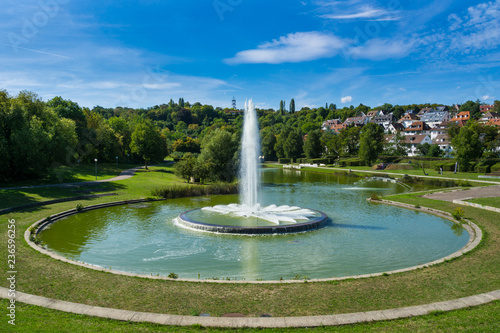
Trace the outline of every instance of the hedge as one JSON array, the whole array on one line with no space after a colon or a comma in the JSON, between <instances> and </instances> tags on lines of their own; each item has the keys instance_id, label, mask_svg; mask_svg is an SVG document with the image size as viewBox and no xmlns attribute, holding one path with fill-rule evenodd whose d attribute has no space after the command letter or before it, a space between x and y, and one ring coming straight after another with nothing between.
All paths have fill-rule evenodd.
<instances>
[{"instance_id":1,"label":"hedge","mask_svg":"<svg viewBox=\"0 0 500 333\"><path fill-rule=\"evenodd\" d=\"M278 161L280 164L287 164L292 163L292 162L290 158L279 158Z\"/></svg>"}]
</instances>

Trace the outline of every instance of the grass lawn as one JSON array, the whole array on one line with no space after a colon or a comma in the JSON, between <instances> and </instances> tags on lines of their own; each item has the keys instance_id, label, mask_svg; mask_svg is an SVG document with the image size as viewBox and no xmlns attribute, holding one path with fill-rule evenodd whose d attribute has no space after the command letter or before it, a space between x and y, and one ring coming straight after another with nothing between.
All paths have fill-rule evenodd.
<instances>
[{"instance_id":1,"label":"grass lawn","mask_svg":"<svg viewBox=\"0 0 500 333\"><path fill-rule=\"evenodd\" d=\"M0 228L6 231L8 219L15 219L17 231L16 244L16 268L19 273L17 283L18 291L58 299L92 305L139 311L187 315L202 313L218 316L226 313L237 312L250 316L258 316L265 313L275 316L297 316L331 314L376 310L438 302L500 289L500 214L464 206L465 216L482 228L485 234L482 243L473 252L452 261L415 271L366 279L311 283L287 284L231 284L199 283L176 281L163 281L121 276L103 272L99 272L57 261L34 250L25 243L22 237L24 232L32 223L51 214L75 207L78 202L67 202L4 215L0 219ZM439 331L474 330L472 326L485 327L484 331L497 331L500 305L496 302L482 307L411 319L343 327L334 329L349 331ZM109 330L126 331L171 331L175 329L152 325L124 323L73 315L20 305L19 320L24 310L28 319L26 325L41 325L45 315L54 317L54 326L69 331ZM110 184L117 196L99 198L81 202L85 205L150 196L150 190L169 184L185 184L172 173L172 168L168 166L141 170L135 177ZM402 194L388 199L452 212L458 205L422 198L415 194ZM33 192L25 195L36 200L66 193L52 193ZM7 233L3 231L0 235L1 248L6 249ZM2 261L3 269L7 271L7 261ZM6 287L8 282L4 280L0 285Z\"/></svg>"},{"instance_id":2,"label":"grass lawn","mask_svg":"<svg viewBox=\"0 0 500 333\"><path fill-rule=\"evenodd\" d=\"M49 173L46 177L37 179L27 180L12 182L0 182L0 188L16 187L21 186L31 186L52 184L67 183L92 181L96 180L95 164L79 164L81 165L67 166L62 166L49 170ZM113 163L98 163L97 168L97 180L102 180L112 178L117 176L124 170L136 167L139 165L125 164L118 164L118 166Z\"/></svg>"},{"instance_id":3,"label":"grass lawn","mask_svg":"<svg viewBox=\"0 0 500 333\"><path fill-rule=\"evenodd\" d=\"M185 327L165 326L146 323L134 323L86 316L67 313L34 306L17 303L16 308L16 332L49 332L155 332L259 332L264 333L277 332L288 332L297 333L312 332L316 333L325 332L438 332L500 332L500 322L497 317L500 312L500 301L495 302L477 307L449 312L437 312L429 315L397 320L333 327L304 328L298 329L287 328L283 329L235 329L205 328L197 326ZM8 305L7 300L0 300L0 305L3 309Z\"/></svg>"},{"instance_id":4,"label":"grass lawn","mask_svg":"<svg viewBox=\"0 0 500 333\"><path fill-rule=\"evenodd\" d=\"M466 201L492 207L500 208L500 194L499 192L499 197L493 198L479 198L467 200Z\"/></svg>"}]
</instances>

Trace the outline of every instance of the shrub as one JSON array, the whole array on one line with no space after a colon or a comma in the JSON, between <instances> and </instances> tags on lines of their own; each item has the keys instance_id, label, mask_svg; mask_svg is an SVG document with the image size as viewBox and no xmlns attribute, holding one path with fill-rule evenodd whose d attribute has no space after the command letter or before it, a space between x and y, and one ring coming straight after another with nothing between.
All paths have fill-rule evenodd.
<instances>
[{"instance_id":1,"label":"shrub","mask_svg":"<svg viewBox=\"0 0 500 333\"><path fill-rule=\"evenodd\" d=\"M236 183L231 183L227 184L223 183L216 183L211 185L203 186L185 186L175 185L158 189L153 190L150 194L156 197L161 197L167 199L179 198L186 197L191 197L209 195L232 194L237 194L239 191L239 185Z\"/></svg>"},{"instance_id":2,"label":"shrub","mask_svg":"<svg viewBox=\"0 0 500 333\"><path fill-rule=\"evenodd\" d=\"M370 196L370 200L379 201L380 201L380 197L375 193L372 193Z\"/></svg>"},{"instance_id":3,"label":"shrub","mask_svg":"<svg viewBox=\"0 0 500 333\"><path fill-rule=\"evenodd\" d=\"M80 203L76 205L76 211L78 212L82 212L84 207L82 207L84 206Z\"/></svg>"},{"instance_id":4,"label":"shrub","mask_svg":"<svg viewBox=\"0 0 500 333\"><path fill-rule=\"evenodd\" d=\"M457 220L461 220L464 216L465 214L462 208L461 207L457 207L452 214L453 217Z\"/></svg>"},{"instance_id":5,"label":"shrub","mask_svg":"<svg viewBox=\"0 0 500 333\"><path fill-rule=\"evenodd\" d=\"M176 279L178 278L178 274L174 273L169 273L168 278Z\"/></svg>"},{"instance_id":6,"label":"shrub","mask_svg":"<svg viewBox=\"0 0 500 333\"><path fill-rule=\"evenodd\" d=\"M490 169L491 169L491 172L499 172L500 170L500 163L495 163L497 164L492 165Z\"/></svg>"},{"instance_id":7,"label":"shrub","mask_svg":"<svg viewBox=\"0 0 500 333\"><path fill-rule=\"evenodd\" d=\"M290 158L280 158L279 160L278 158L278 162L281 164L287 164L292 163Z\"/></svg>"}]
</instances>

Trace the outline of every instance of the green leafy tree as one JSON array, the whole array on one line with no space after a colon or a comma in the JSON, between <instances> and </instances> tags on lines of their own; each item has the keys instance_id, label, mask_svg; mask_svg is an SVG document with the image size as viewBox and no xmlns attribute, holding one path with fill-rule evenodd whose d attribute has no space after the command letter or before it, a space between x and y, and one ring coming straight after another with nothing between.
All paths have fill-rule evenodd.
<instances>
[{"instance_id":1,"label":"green leafy tree","mask_svg":"<svg viewBox=\"0 0 500 333\"><path fill-rule=\"evenodd\" d=\"M360 133L359 156L368 166L374 163L378 156L383 150L384 131L382 127L374 123L369 123L363 127Z\"/></svg>"},{"instance_id":2,"label":"green leafy tree","mask_svg":"<svg viewBox=\"0 0 500 333\"><path fill-rule=\"evenodd\" d=\"M356 126L352 126L341 130L339 134L340 136L340 140L342 145L341 154L343 156L357 155L359 149L361 128Z\"/></svg>"},{"instance_id":3,"label":"green leafy tree","mask_svg":"<svg viewBox=\"0 0 500 333\"><path fill-rule=\"evenodd\" d=\"M262 138L261 142L261 146L262 154L264 155L265 159L271 161L275 161L277 158L276 152L274 148L277 142L276 136L270 131Z\"/></svg>"},{"instance_id":4,"label":"green leafy tree","mask_svg":"<svg viewBox=\"0 0 500 333\"><path fill-rule=\"evenodd\" d=\"M398 131L393 137L391 142L388 143L385 149L386 149L386 154L393 156L407 156L407 153L405 139L405 135Z\"/></svg>"},{"instance_id":5,"label":"green leafy tree","mask_svg":"<svg viewBox=\"0 0 500 333\"><path fill-rule=\"evenodd\" d=\"M303 150L303 141L301 135L295 131L291 131L283 145L283 149L286 157L295 160L300 157L301 157Z\"/></svg>"},{"instance_id":6,"label":"green leafy tree","mask_svg":"<svg viewBox=\"0 0 500 333\"><path fill-rule=\"evenodd\" d=\"M477 119L479 118L481 113L480 110L480 101L478 100L475 102L469 100L460 107L459 112L468 111L470 112L470 115L472 119Z\"/></svg>"},{"instance_id":7,"label":"green leafy tree","mask_svg":"<svg viewBox=\"0 0 500 333\"><path fill-rule=\"evenodd\" d=\"M294 114L295 112L295 102L293 98L292 98L290 102L289 108L290 110L289 109L290 114Z\"/></svg>"},{"instance_id":8,"label":"green leafy tree","mask_svg":"<svg viewBox=\"0 0 500 333\"><path fill-rule=\"evenodd\" d=\"M184 138L178 139L173 143L172 147L173 151L179 152L190 153L200 153L201 149L201 145L199 140L198 139L194 139L190 137L186 137Z\"/></svg>"},{"instance_id":9,"label":"green leafy tree","mask_svg":"<svg viewBox=\"0 0 500 333\"><path fill-rule=\"evenodd\" d=\"M311 131L308 135L305 143L303 149L308 159L312 159L320 157L320 156L323 151L323 146L321 142L321 136L319 131Z\"/></svg>"},{"instance_id":10,"label":"green leafy tree","mask_svg":"<svg viewBox=\"0 0 500 333\"><path fill-rule=\"evenodd\" d=\"M147 170L148 163L162 162L168 154L168 147L165 139L161 134L158 128L149 121L145 121L137 125L133 133L130 147L132 152L140 156L144 161Z\"/></svg>"},{"instance_id":11,"label":"green leafy tree","mask_svg":"<svg viewBox=\"0 0 500 333\"><path fill-rule=\"evenodd\" d=\"M456 159L461 166L461 170L468 171L471 169L471 162L477 159L482 156L483 150L483 145L480 139L480 134L474 126L470 126L474 123L472 121L466 125L468 126L463 126L460 130L459 134L454 137L451 143L452 143L454 154Z\"/></svg>"},{"instance_id":12,"label":"green leafy tree","mask_svg":"<svg viewBox=\"0 0 500 333\"><path fill-rule=\"evenodd\" d=\"M204 138L201 146L200 163L205 164L210 164L210 178L219 181L232 182L237 174L237 162L238 140L236 136L225 130L221 129L216 129Z\"/></svg>"}]
</instances>

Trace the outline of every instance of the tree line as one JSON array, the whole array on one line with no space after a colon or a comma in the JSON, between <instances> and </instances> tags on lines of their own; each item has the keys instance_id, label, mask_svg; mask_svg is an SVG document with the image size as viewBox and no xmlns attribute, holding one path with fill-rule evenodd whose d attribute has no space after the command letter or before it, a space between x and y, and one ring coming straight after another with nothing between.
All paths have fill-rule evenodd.
<instances>
[{"instance_id":1,"label":"tree line","mask_svg":"<svg viewBox=\"0 0 500 333\"><path fill-rule=\"evenodd\" d=\"M217 108L199 103L190 103L181 98L175 103L171 98L168 103L146 108L133 109L124 107L108 108L97 106L91 109L80 106L76 103L58 96L45 102L33 92L23 91L16 96L10 96L5 90L0 93L0 181L6 181L41 177L50 169L62 165L74 165L80 163L92 163L96 159L101 162L155 163L161 162L168 154L179 161L178 174L186 178L209 179L227 181L233 180L237 173L239 142L241 135L243 117L239 110ZM263 155L268 161L283 158L295 159L305 157L312 159L325 156L358 156L368 163L373 163L379 154L404 154L405 149L396 143L390 150L383 143L383 130L373 123L361 128L355 126L344 129L338 134L320 131L322 123L329 119L345 119L366 113L372 109L362 104L339 109L333 102L317 109L305 107L296 112L293 98L286 109L286 101L281 101L280 109L257 109ZM457 158L476 158L495 155L495 148L498 144L498 133L472 121L464 129L450 128L451 137L457 150ZM396 117L402 116L406 110L438 106L438 104L416 104L401 106L385 104L376 108L394 113ZM461 107L474 109L475 118L479 113L479 102L469 101ZM496 106L500 112L500 102L495 102Z\"/></svg>"}]
</instances>

